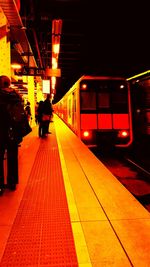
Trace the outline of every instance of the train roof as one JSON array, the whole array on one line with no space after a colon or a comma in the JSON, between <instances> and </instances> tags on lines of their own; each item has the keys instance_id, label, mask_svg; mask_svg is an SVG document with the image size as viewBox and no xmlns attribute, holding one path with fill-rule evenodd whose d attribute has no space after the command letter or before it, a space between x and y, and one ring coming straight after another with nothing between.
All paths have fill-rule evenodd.
<instances>
[{"instance_id":1,"label":"train roof","mask_svg":"<svg viewBox=\"0 0 150 267\"><path fill-rule=\"evenodd\" d=\"M110 80L108 79L112 80L116 80L120 79L121 80L125 80L125 77L115 76L104 76L98 75L100 76L96 75L97 76L91 75L84 75L80 77L77 82L78 82L84 79L99 80L99 79L102 80Z\"/></svg>"},{"instance_id":2,"label":"train roof","mask_svg":"<svg viewBox=\"0 0 150 267\"><path fill-rule=\"evenodd\" d=\"M127 81L131 81L135 79L140 78L150 77L150 70L147 70L147 71L137 74L131 77L127 78Z\"/></svg>"}]
</instances>

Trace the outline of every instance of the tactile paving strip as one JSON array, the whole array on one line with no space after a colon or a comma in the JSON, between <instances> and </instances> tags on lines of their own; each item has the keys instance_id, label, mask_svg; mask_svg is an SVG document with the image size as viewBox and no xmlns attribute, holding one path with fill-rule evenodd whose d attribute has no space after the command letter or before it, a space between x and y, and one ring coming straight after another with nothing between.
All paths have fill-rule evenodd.
<instances>
[{"instance_id":1,"label":"tactile paving strip","mask_svg":"<svg viewBox=\"0 0 150 267\"><path fill-rule=\"evenodd\" d=\"M42 140L41 141L40 147L35 159L29 179L12 228L0 265L2 267L22 267L26 266L31 267L38 266L42 267L46 266L53 267L76 267L78 266L73 237L68 208L62 173L57 143L55 134L53 130L53 134L46 139Z\"/></svg>"}]
</instances>

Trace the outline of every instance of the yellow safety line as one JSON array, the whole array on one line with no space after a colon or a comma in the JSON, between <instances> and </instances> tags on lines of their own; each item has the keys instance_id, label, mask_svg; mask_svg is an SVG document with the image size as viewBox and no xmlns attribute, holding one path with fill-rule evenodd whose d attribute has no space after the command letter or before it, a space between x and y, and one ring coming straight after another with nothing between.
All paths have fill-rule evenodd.
<instances>
[{"instance_id":1,"label":"yellow safety line","mask_svg":"<svg viewBox=\"0 0 150 267\"><path fill-rule=\"evenodd\" d=\"M92 267L92 265L88 251L88 250L85 239L78 213L74 197L71 186L67 169L63 153L62 148L60 143L59 138L56 130L56 135L59 151L60 158L62 170L64 181L66 192L68 204L71 220L72 229L75 243L76 250L78 261L80 267Z\"/></svg>"}]
</instances>

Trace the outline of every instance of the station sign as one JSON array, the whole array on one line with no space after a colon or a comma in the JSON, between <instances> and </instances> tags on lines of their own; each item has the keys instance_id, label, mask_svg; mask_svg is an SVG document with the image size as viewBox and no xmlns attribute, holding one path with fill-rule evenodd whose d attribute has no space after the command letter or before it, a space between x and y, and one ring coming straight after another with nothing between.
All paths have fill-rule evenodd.
<instances>
[{"instance_id":1,"label":"station sign","mask_svg":"<svg viewBox=\"0 0 150 267\"><path fill-rule=\"evenodd\" d=\"M15 75L22 76L43 76L45 74L45 70L44 68L28 67L24 66L21 70L15 70Z\"/></svg>"},{"instance_id":2,"label":"station sign","mask_svg":"<svg viewBox=\"0 0 150 267\"><path fill-rule=\"evenodd\" d=\"M40 76L55 77L61 77L61 69L54 69L46 68L46 71L44 68L28 67L25 66L21 69L17 70L17 69L13 72L15 72L15 75L22 76Z\"/></svg>"}]
</instances>

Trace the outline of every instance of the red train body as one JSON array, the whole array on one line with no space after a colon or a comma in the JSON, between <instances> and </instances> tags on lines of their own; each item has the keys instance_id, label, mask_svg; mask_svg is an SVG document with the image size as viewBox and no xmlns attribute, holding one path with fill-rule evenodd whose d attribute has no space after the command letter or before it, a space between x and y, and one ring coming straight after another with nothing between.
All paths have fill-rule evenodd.
<instances>
[{"instance_id":1,"label":"red train body","mask_svg":"<svg viewBox=\"0 0 150 267\"><path fill-rule=\"evenodd\" d=\"M91 146L95 146L107 144L108 145L122 147L128 147L132 142L132 121L131 116L130 93L129 83L123 78L117 77L86 76L82 76L70 89L63 97L60 101L53 106L55 112L74 132L86 145Z\"/></svg>"},{"instance_id":2,"label":"red train body","mask_svg":"<svg viewBox=\"0 0 150 267\"><path fill-rule=\"evenodd\" d=\"M133 132L133 137L135 141L144 142L148 144L146 145L150 144L150 70L143 72L131 77L127 79L130 83L131 99L132 108Z\"/></svg>"}]
</instances>

